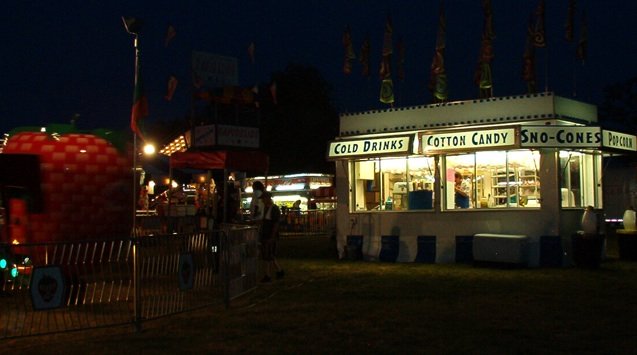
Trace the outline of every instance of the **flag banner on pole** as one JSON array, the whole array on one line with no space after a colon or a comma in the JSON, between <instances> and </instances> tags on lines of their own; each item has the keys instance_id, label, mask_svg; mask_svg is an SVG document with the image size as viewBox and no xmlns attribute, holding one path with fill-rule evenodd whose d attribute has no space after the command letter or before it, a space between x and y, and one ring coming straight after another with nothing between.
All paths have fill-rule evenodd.
<instances>
[{"instance_id":1,"label":"flag banner on pole","mask_svg":"<svg viewBox=\"0 0 637 355\"><path fill-rule=\"evenodd\" d=\"M172 75L168 78L167 87L167 92L164 98L167 101L171 101L172 99L177 86L178 82L177 78L173 75Z\"/></svg>"},{"instance_id":2,"label":"flag banner on pole","mask_svg":"<svg viewBox=\"0 0 637 355\"><path fill-rule=\"evenodd\" d=\"M165 37L165 42L164 44L166 48L174 38L176 36L176 32L175 27L171 24L169 24L167 30Z\"/></svg>"},{"instance_id":3,"label":"flag banner on pole","mask_svg":"<svg viewBox=\"0 0 637 355\"><path fill-rule=\"evenodd\" d=\"M132 131L138 135L143 141L144 139L143 135L139 127L141 120L148 115L148 106L147 99L144 92L143 87L143 83L141 75L141 65L139 55L138 53L137 55L136 61L137 63L136 67L135 80L134 97L132 110L131 115L131 127Z\"/></svg>"}]
</instances>

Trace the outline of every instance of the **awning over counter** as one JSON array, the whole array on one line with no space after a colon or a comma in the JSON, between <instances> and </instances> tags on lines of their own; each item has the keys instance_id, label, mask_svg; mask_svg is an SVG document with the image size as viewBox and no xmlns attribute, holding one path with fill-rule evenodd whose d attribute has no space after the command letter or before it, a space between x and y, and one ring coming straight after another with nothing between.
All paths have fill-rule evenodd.
<instances>
[{"instance_id":1,"label":"awning over counter","mask_svg":"<svg viewBox=\"0 0 637 355\"><path fill-rule=\"evenodd\" d=\"M269 156L261 151L216 151L212 152L176 152L170 156L170 168L184 168L208 170L223 169L259 173L267 172L269 167Z\"/></svg>"}]
</instances>

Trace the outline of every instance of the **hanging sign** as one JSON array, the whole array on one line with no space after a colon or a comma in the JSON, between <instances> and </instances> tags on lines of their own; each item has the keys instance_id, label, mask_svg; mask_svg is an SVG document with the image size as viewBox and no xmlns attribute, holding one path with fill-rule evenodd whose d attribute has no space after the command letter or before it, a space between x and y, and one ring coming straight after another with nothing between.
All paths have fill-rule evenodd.
<instances>
[{"instance_id":1,"label":"hanging sign","mask_svg":"<svg viewBox=\"0 0 637 355\"><path fill-rule=\"evenodd\" d=\"M194 284L194 277L195 269L193 257L192 253L182 253L179 258L178 275L178 279L179 289L183 291L186 290L192 289Z\"/></svg>"},{"instance_id":2,"label":"hanging sign","mask_svg":"<svg viewBox=\"0 0 637 355\"><path fill-rule=\"evenodd\" d=\"M42 310L53 309L61 307L63 303L66 286L59 266L40 266L33 269L30 286L30 290L33 307L34 310Z\"/></svg>"},{"instance_id":3,"label":"hanging sign","mask_svg":"<svg viewBox=\"0 0 637 355\"><path fill-rule=\"evenodd\" d=\"M615 149L633 151L637 151L637 136L618 132L602 130L602 143L603 147L611 148Z\"/></svg>"},{"instance_id":4,"label":"hanging sign","mask_svg":"<svg viewBox=\"0 0 637 355\"><path fill-rule=\"evenodd\" d=\"M328 159L339 159L349 157L362 156L393 155L408 155L412 153L412 143L414 136L410 135L408 136L387 136L380 138L372 138L356 140L342 140L329 142L327 156Z\"/></svg>"},{"instance_id":5,"label":"hanging sign","mask_svg":"<svg viewBox=\"0 0 637 355\"><path fill-rule=\"evenodd\" d=\"M521 147L546 147L567 148L599 148L602 140L600 127L572 126L521 126Z\"/></svg>"},{"instance_id":6,"label":"hanging sign","mask_svg":"<svg viewBox=\"0 0 637 355\"><path fill-rule=\"evenodd\" d=\"M518 144L518 135L516 127L497 129L485 130L461 131L428 134L430 133L421 134L421 145L423 154L429 153L447 151L457 151L476 150L488 148L494 148L503 149L516 147Z\"/></svg>"}]
</instances>

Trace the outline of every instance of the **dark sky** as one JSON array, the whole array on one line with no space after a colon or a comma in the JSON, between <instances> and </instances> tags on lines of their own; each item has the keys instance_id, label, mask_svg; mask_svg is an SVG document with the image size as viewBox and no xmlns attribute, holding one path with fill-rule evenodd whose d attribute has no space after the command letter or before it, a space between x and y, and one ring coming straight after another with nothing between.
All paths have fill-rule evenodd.
<instances>
[{"instance_id":1,"label":"dark sky","mask_svg":"<svg viewBox=\"0 0 637 355\"><path fill-rule=\"evenodd\" d=\"M0 132L6 132L18 126L68 122L75 113L80 114L79 128L127 129L132 101L134 62L133 39L122 26L121 15L135 16L145 20L140 42L144 69L143 73L150 112L149 120L167 120L184 116L190 105L190 58L193 50L238 57L240 85L249 87L257 83L269 83L271 72L282 71L291 62L314 66L334 88L332 100L340 112L385 108L378 100L379 86L378 69L386 14L391 13L394 26L394 45L402 35L406 49L406 79L401 83L394 77L397 107L431 103L427 85L436 36L439 1L287 0L199 1L105 1L99 0L67 1L6 0L0 11L0 32L2 36L2 52L0 59L3 81L0 87ZM624 0L578 1L575 38L577 43L581 11L586 10L588 25L588 56L584 66L574 60L575 44L563 41L568 0L548 0L546 11L547 48L536 50L538 87L542 92L545 87L561 96L572 97L574 88L578 99L599 105L605 86L637 75L637 2ZM482 25L481 0L446 0L447 25L446 65L451 100L476 99L477 91L472 80L478 54ZM525 94L526 87L521 78L522 57L528 20L538 0L493 0L495 38L494 43L495 58L492 64L495 96ZM362 39L368 32L371 40L372 76L368 79L361 78L359 65L354 65L354 73L347 78L342 74L343 51L341 39L345 25L351 26L355 52L359 53ZM173 102L163 101L169 74L175 74L180 81ZM164 38L169 22L175 26L177 35L168 48L164 47ZM256 43L256 64L250 64L246 50L250 42Z\"/></svg>"}]
</instances>

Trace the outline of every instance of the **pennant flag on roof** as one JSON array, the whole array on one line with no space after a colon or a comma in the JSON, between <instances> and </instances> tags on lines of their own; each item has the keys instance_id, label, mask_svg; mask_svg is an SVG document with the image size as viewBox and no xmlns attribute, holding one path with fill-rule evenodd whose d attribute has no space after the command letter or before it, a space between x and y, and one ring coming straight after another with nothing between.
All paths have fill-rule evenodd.
<instances>
[{"instance_id":1,"label":"pennant flag on roof","mask_svg":"<svg viewBox=\"0 0 637 355\"><path fill-rule=\"evenodd\" d=\"M387 104L393 104L395 100L394 96L393 87L393 82L390 77L387 79L383 79L382 81L380 95L380 102Z\"/></svg>"},{"instance_id":2,"label":"pennant flag on roof","mask_svg":"<svg viewBox=\"0 0 637 355\"><path fill-rule=\"evenodd\" d=\"M361 46L360 57L360 62L362 66L362 70L361 72L363 77L369 77L370 75L370 44L369 35L367 35L363 42Z\"/></svg>"},{"instance_id":3,"label":"pennant flag on roof","mask_svg":"<svg viewBox=\"0 0 637 355\"><path fill-rule=\"evenodd\" d=\"M143 83L141 75L141 62L138 55L136 59L135 84L133 101L133 105L131 115L131 127L132 131L136 134L144 141L144 137L139 126L142 119L148 115L148 103L143 88Z\"/></svg>"},{"instance_id":4,"label":"pennant flag on roof","mask_svg":"<svg viewBox=\"0 0 637 355\"><path fill-rule=\"evenodd\" d=\"M379 73L381 79L380 102L388 104L393 104L395 99L394 97L393 84L391 77L391 57L393 52L392 43L393 26L392 25L391 17L389 14L386 19L385 30L383 42L381 65Z\"/></svg>"},{"instance_id":5,"label":"pennant flag on roof","mask_svg":"<svg viewBox=\"0 0 637 355\"><path fill-rule=\"evenodd\" d=\"M167 88L167 92L164 98L167 101L171 101L172 99L177 86L178 82L177 78L173 75L171 75L168 79Z\"/></svg>"},{"instance_id":6,"label":"pennant flag on roof","mask_svg":"<svg viewBox=\"0 0 637 355\"><path fill-rule=\"evenodd\" d=\"M435 102L445 102L448 98L447 79L444 62L444 54L446 43L446 18L444 12L444 4L441 0L439 12L439 19L435 51L431 66L429 88L432 93Z\"/></svg>"},{"instance_id":7,"label":"pennant flag on roof","mask_svg":"<svg viewBox=\"0 0 637 355\"><path fill-rule=\"evenodd\" d=\"M484 22L483 29L480 52L476 71L474 77L474 81L479 89L479 98L485 98L493 96L493 84L491 72L491 62L494 58L492 41L495 37L493 26L493 16L491 4L491 0L482 0L482 4L484 16Z\"/></svg>"},{"instance_id":8,"label":"pennant flag on roof","mask_svg":"<svg viewBox=\"0 0 637 355\"><path fill-rule=\"evenodd\" d=\"M174 38L176 36L176 32L175 27L171 24L169 24L167 30L165 37L165 47L167 47Z\"/></svg>"},{"instance_id":9,"label":"pennant flag on roof","mask_svg":"<svg viewBox=\"0 0 637 355\"><path fill-rule=\"evenodd\" d=\"M392 43L392 38L393 28L390 14L388 15L386 20L382 51L382 56L379 74L382 80L389 78L391 75L391 56L393 52Z\"/></svg>"},{"instance_id":10,"label":"pennant flag on roof","mask_svg":"<svg viewBox=\"0 0 637 355\"><path fill-rule=\"evenodd\" d=\"M397 75L399 80L404 81L405 77L405 46L403 38L401 36L398 41L397 46L398 55L397 68Z\"/></svg>"},{"instance_id":11,"label":"pennant flag on roof","mask_svg":"<svg viewBox=\"0 0 637 355\"><path fill-rule=\"evenodd\" d=\"M535 21L536 19L535 25L532 30L533 36L533 44L535 47L542 48L546 46L545 31L545 4L544 0L539 0L539 2L535 12Z\"/></svg>"},{"instance_id":12,"label":"pennant flag on roof","mask_svg":"<svg viewBox=\"0 0 637 355\"><path fill-rule=\"evenodd\" d=\"M255 43L253 42L251 42L248 47L247 50L248 55L251 63L254 64L255 62Z\"/></svg>"},{"instance_id":13,"label":"pennant flag on roof","mask_svg":"<svg viewBox=\"0 0 637 355\"><path fill-rule=\"evenodd\" d=\"M572 42L574 38L574 20L576 9L576 0L569 0L568 4L567 15L565 26L565 40L569 42Z\"/></svg>"},{"instance_id":14,"label":"pennant flag on roof","mask_svg":"<svg viewBox=\"0 0 637 355\"><path fill-rule=\"evenodd\" d=\"M278 103L277 92L277 84L274 80L270 86L270 91L273 102L276 105Z\"/></svg>"},{"instance_id":15,"label":"pennant flag on roof","mask_svg":"<svg viewBox=\"0 0 637 355\"><path fill-rule=\"evenodd\" d=\"M586 18L586 14L583 11L581 21L580 34L578 44L576 51L576 55L579 60L583 63L587 57L588 31Z\"/></svg>"},{"instance_id":16,"label":"pennant flag on roof","mask_svg":"<svg viewBox=\"0 0 637 355\"><path fill-rule=\"evenodd\" d=\"M533 25L532 17L529 21L525 49L523 57L523 65L522 76L523 80L527 83L527 93L536 93L535 66L535 47L533 41L533 33L532 29Z\"/></svg>"},{"instance_id":17,"label":"pennant flag on roof","mask_svg":"<svg viewBox=\"0 0 637 355\"><path fill-rule=\"evenodd\" d=\"M344 31L343 35L342 42L344 49L344 58L343 71L345 75L351 74L352 70L352 62L356 57L353 48L351 32L349 24Z\"/></svg>"}]
</instances>

